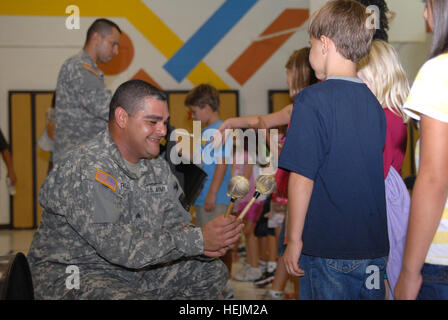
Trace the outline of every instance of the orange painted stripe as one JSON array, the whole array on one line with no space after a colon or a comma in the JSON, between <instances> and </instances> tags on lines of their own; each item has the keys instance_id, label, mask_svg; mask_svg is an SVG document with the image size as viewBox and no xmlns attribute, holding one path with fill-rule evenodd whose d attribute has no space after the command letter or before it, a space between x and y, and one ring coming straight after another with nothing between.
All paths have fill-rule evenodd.
<instances>
[{"instance_id":1,"label":"orange painted stripe","mask_svg":"<svg viewBox=\"0 0 448 320\"><path fill-rule=\"evenodd\" d=\"M244 85L270 58L294 33L296 31L291 31L259 41L253 42L232 64L226 71L241 85ZM309 10L305 9L285 9L276 19L272 24L268 26L260 36L262 37L300 27L309 17Z\"/></svg>"},{"instance_id":2,"label":"orange painted stripe","mask_svg":"<svg viewBox=\"0 0 448 320\"><path fill-rule=\"evenodd\" d=\"M162 90L161 86L148 74L142 69L141 69L130 79L136 79L145 81L151 84L160 90Z\"/></svg>"},{"instance_id":3,"label":"orange painted stripe","mask_svg":"<svg viewBox=\"0 0 448 320\"><path fill-rule=\"evenodd\" d=\"M299 27L309 18L309 9L285 9L281 14L260 36L265 36L270 34L279 32Z\"/></svg>"},{"instance_id":4,"label":"orange painted stripe","mask_svg":"<svg viewBox=\"0 0 448 320\"><path fill-rule=\"evenodd\" d=\"M226 71L241 85L244 85L286 41L294 34L291 32L262 41L253 43L244 52Z\"/></svg>"}]
</instances>

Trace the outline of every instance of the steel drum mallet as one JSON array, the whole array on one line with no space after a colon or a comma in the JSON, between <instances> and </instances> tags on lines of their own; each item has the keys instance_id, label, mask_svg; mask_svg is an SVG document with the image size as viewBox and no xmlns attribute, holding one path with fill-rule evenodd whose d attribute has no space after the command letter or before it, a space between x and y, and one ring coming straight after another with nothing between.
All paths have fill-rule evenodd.
<instances>
[{"instance_id":1,"label":"steel drum mallet","mask_svg":"<svg viewBox=\"0 0 448 320\"><path fill-rule=\"evenodd\" d=\"M231 213L233 209L236 200L240 198L242 198L247 195L248 191L249 193L250 185L248 179L243 176L236 176L232 177L228 184L228 191L227 195L231 197L231 199L226 211L225 216L226 217L228 217Z\"/></svg>"},{"instance_id":2,"label":"steel drum mallet","mask_svg":"<svg viewBox=\"0 0 448 320\"><path fill-rule=\"evenodd\" d=\"M242 220L252 205L261 194L266 195L273 193L276 187L276 180L274 175L261 175L257 178L256 183L256 189L252 198L250 201L243 210L239 216L238 219Z\"/></svg>"}]
</instances>

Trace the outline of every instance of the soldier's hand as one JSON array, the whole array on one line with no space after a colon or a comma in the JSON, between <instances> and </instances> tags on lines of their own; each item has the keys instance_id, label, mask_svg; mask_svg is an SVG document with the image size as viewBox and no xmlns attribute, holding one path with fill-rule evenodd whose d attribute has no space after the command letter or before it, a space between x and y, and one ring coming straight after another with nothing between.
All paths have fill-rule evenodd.
<instances>
[{"instance_id":1,"label":"soldier's hand","mask_svg":"<svg viewBox=\"0 0 448 320\"><path fill-rule=\"evenodd\" d=\"M221 215L216 218L210 221L203 226L202 229L204 245L204 252L215 252L224 249L226 251L228 247L230 247L240 239L240 233L244 226L241 220L238 219L234 216L224 217L224 215Z\"/></svg>"},{"instance_id":2,"label":"soldier's hand","mask_svg":"<svg viewBox=\"0 0 448 320\"><path fill-rule=\"evenodd\" d=\"M228 250L229 249L224 248L217 251L204 251L204 255L210 257L214 258L218 258L225 255Z\"/></svg>"}]
</instances>

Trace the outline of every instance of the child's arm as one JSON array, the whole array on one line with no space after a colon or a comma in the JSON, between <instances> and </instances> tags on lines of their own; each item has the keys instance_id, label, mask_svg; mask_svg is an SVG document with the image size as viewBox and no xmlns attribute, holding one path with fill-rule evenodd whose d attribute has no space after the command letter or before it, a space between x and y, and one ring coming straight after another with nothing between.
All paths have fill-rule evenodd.
<instances>
[{"instance_id":1,"label":"child's arm","mask_svg":"<svg viewBox=\"0 0 448 320\"><path fill-rule=\"evenodd\" d=\"M50 139L54 140L55 124L55 122L53 121L49 121L48 125L47 126L47 133L50 138Z\"/></svg>"},{"instance_id":2,"label":"child's arm","mask_svg":"<svg viewBox=\"0 0 448 320\"><path fill-rule=\"evenodd\" d=\"M258 120L259 115L250 115L252 116L248 116L231 118L224 120L218 130L223 134L226 129L241 128L248 128L252 127L257 126L259 119Z\"/></svg>"},{"instance_id":3,"label":"child's arm","mask_svg":"<svg viewBox=\"0 0 448 320\"><path fill-rule=\"evenodd\" d=\"M439 225L447 198L448 192L448 124L423 115L421 123L421 147L420 166L415 185L413 191L407 236L402 268L400 276L395 289L395 297L398 299L416 299L422 282L421 270L431 243Z\"/></svg>"},{"instance_id":4,"label":"child's arm","mask_svg":"<svg viewBox=\"0 0 448 320\"><path fill-rule=\"evenodd\" d=\"M253 172L253 166L255 165L251 164L244 164L243 176L249 180L250 180L251 177Z\"/></svg>"},{"instance_id":5,"label":"child's arm","mask_svg":"<svg viewBox=\"0 0 448 320\"><path fill-rule=\"evenodd\" d=\"M266 128L272 128L289 124L291 117L293 106L294 105L290 104L279 111L266 115L262 115L261 117L262 119L265 123Z\"/></svg>"},{"instance_id":6,"label":"child's arm","mask_svg":"<svg viewBox=\"0 0 448 320\"><path fill-rule=\"evenodd\" d=\"M302 241L302 234L306 216L312 192L314 185L314 181L299 174L291 172L289 179L288 190L288 200L287 229L287 247L283 256L284 263L289 274L297 276L303 276L304 272L299 267L299 260L301 253L303 244Z\"/></svg>"},{"instance_id":7,"label":"child's arm","mask_svg":"<svg viewBox=\"0 0 448 320\"><path fill-rule=\"evenodd\" d=\"M205 211L210 211L214 210L216 203L216 196L219 189L224 179L227 168L227 164L224 163L225 160L223 158L222 164L218 164L216 165L212 181L207 195L205 199L204 207Z\"/></svg>"},{"instance_id":8,"label":"child's arm","mask_svg":"<svg viewBox=\"0 0 448 320\"><path fill-rule=\"evenodd\" d=\"M291 104L281 110L271 114L265 115L258 115L248 116L242 117L230 118L224 121L219 128L217 133L215 135L219 132L223 138L224 137L226 129L243 128L258 128L260 124L260 118L261 116L266 124L267 128L270 128L283 125L287 125L290 121L292 112L293 105Z\"/></svg>"},{"instance_id":9,"label":"child's arm","mask_svg":"<svg viewBox=\"0 0 448 320\"><path fill-rule=\"evenodd\" d=\"M7 175L10 180L11 184L14 185L16 184L16 177L12 160L11 154L8 148L5 148L1 153L6 165L7 169Z\"/></svg>"}]
</instances>

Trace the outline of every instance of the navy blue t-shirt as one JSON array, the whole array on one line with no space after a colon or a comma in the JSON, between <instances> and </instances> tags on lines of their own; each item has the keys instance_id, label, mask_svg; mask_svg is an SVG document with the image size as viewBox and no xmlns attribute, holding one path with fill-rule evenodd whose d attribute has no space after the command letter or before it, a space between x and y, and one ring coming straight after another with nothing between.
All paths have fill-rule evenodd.
<instances>
[{"instance_id":1,"label":"navy blue t-shirt","mask_svg":"<svg viewBox=\"0 0 448 320\"><path fill-rule=\"evenodd\" d=\"M382 107L366 85L356 78L330 79L307 88L300 93L295 99L290 127L279 161L279 167L297 173L314 181L314 186L310 201L303 232L303 254L319 257L339 259L367 259L387 256L389 251L382 153L385 142L386 128L386 120Z\"/></svg>"}]
</instances>

